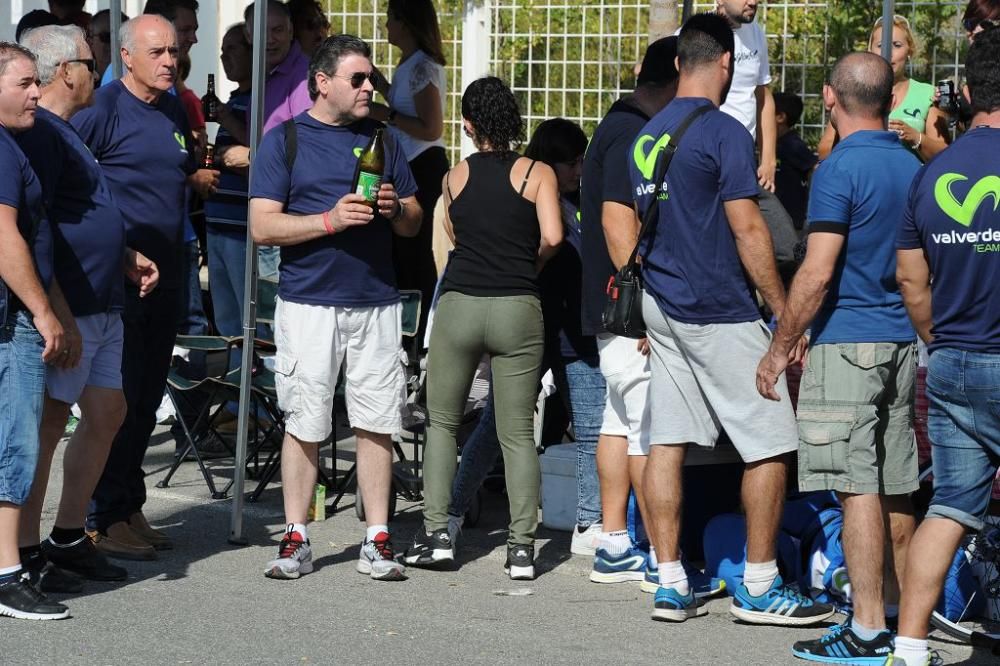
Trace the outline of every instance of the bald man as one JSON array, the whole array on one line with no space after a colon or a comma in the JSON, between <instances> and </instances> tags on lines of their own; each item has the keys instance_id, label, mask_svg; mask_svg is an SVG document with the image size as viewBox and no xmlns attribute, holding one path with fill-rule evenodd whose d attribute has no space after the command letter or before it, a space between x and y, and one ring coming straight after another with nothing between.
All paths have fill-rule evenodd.
<instances>
[{"instance_id":1,"label":"bald man","mask_svg":"<svg viewBox=\"0 0 1000 666\"><path fill-rule=\"evenodd\" d=\"M174 26L160 15L142 15L124 24L121 31L121 56L125 70L124 77L96 91L93 106L76 114L71 121L100 164L125 221L127 245L148 257L159 267L160 279L157 290L143 295L135 284L125 284L122 379L127 408L126 417L114 440L108 459L88 510L87 529L97 548L109 556L138 560L157 559L156 551L172 547L168 537L150 526L142 512L146 496L142 463L155 422L155 412L164 392L176 327L183 272L181 256L187 184L207 197L216 189L218 171L196 170L191 133L183 110L176 97L167 93L175 83L179 50Z\"/></svg>"},{"instance_id":2,"label":"bald man","mask_svg":"<svg viewBox=\"0 0 1000 666\"><path fill-rule=\"evenodd\" d=\"M893 649L883 599L899 604L896 576L882 580L886 534L892 535L888 570L900 574L915 523L908 495L918 488L918 467L912 425L916 359L915 336L896 281L895 240L907 204L909 187L921 164L885 126L892 99L893 73L886 61L872 53L851 53L839 59L823 92L824 102L841 140L813 177L807 213L808 250L792 284L778 329L757 370L758 389L765 398L778 399L773 386L786 365L791 351L811 322L810 350L802 378L797 415L800 441L798 450L800 491L836 491L844 509L843 547L852 587L853 614L848 627L839 627L816 640L796 642L792 653L806 660L826 662L835 654L844 663L869 663L888 656Z\"/></svg>"}]
</instances>

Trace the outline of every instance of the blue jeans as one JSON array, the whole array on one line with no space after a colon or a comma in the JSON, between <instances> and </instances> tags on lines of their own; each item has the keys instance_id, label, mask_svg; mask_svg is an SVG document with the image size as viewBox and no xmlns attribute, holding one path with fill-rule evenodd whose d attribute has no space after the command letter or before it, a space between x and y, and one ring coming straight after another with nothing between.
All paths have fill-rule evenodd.
<instances>
[{"instance_id":1,"label":"blue jeans","mask_svg":"<svg viewBox=\"0 0 1000 666\"><path fill-rule=\"evenodd\" d=\"M234 225L224 226L209 224L207 230L209 282L214 312L215 327L221 336L233 337L242 335L242 327L245 281L246 241L246 229Z\"/></svg>"},{"instance_id":2,"label":"blue jeans","mask_svg":"<svg viewBox=\"0 0 1000 666\"><path fill-rule=\"evenodd\" d=\"M24 504L30 492L36 469L39 451L39 433L45 384L45 368L42 358L44 342L34 325L30 313L21 310L9 312L0 329L0 501L20 506Z\"/></svg>"},{"instance_id":3,"label":"blue jeans","mask_svg":"<svg viewBox=\"0 0 1000 666\"><path fill-rule=\"evenodd\" d=\"M926 386L928 401L928 432L932 446L932 461L934 477L934 494L926 516L950 519L972 530L982 529L1000 459L1000 354L973 353L950 348L935 350L929 359Z\"/></svg>"},{"instance_id":4,"label":"blue jeans","mask_svg":"<svg viewBox=\"0 0 1000 666\"><path fill-rule=\"evenodd\" d=\"M602 422L605 399L605 383L596 358L573 360L553 368L558 390L567 398L576 441L578 494L577 523L583 529L601 520L600 490L596 466L596 448ZM477 491L495 464L500 454L500 445L497 439L494 416L493 395L491 390L477 427L466 442L462 451L461 463L453 483L452 496L448 512L452 515L464 515Z\"/></svg>"},{"instance_id":5,"label":"blue jeans","mask_svg":"<svg viewBox=\"0 0 1000 666\"><path fill-rule=\"evenodd\" d=\"M200 259L198 242L196 240L183 245L183 257L181 263L181 300L179 304L179 321L176 332L185 335L205 335L208 331L208 321L204 312L199 271L199 263Z\"/></svg>"},{"instance_id":6,"label":"blue jeans","mask_svg":"<svg viewBox=\"0 0 1000 666\"><path fill-rule=\"evenodd\" d=\"M280 247L263 246L258 248L258 277L278 279L280 261Z\"/></svg>"}]
</instances>

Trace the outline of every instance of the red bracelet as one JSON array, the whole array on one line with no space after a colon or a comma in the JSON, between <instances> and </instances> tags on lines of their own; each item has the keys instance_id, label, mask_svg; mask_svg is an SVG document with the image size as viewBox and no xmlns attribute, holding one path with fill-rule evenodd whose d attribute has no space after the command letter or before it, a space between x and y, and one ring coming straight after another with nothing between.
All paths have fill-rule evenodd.
<instances>
[{"instance_id":1,"label":"red bracelet","mask_svg":"<svg viewBox=\"0 0 1000 666\"><path fill-rule=\"evenodd\" d=\"M330 212L326 210L322 215L323 222L328 235L332 235L336 231L332 225L329 218Z\"/></svg>"}]
</instances>

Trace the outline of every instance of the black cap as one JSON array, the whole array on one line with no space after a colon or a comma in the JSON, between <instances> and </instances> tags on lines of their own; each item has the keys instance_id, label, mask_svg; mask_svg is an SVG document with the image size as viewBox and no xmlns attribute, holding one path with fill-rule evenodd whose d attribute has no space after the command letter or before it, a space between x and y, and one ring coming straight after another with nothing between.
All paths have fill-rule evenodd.
<instances>
[{"instance_id":1,"label":"black cap","mask_svg":"<svg viewBox=\"0 0 1000 666\"><path fill-rule=\"evenodd\" d=\"M657 85L663 85L671 83L677 79L679 75L675 65L675 61L677 54L677 36L667 36L652 42L648 47L645 53L637 80L638 85L652 84Z\"/></svg>"}]
</instances>

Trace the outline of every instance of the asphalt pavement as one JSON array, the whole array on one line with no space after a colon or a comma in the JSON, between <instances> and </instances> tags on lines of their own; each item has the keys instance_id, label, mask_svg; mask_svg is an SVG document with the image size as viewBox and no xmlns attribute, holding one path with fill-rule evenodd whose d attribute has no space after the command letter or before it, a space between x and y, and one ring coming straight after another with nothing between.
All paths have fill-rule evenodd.
<instances>
[{"instance_id":1,"label":"asphalt pavement","mask_svg":"<svg viewBox=\"0 0 1000 666\"><path fill-rule=\"evenodd\" d=\"M504 496L487 492L480 524L463 532L456 568L446 571L409 570L408 581L378 583L354 571L363 528L355 516L352 495L347 495L336 513L309 526L316 571L294 582L265 579L264 564L274 556L283 526L280 485L274 484L245 512L246 547L228 544L231 501L211 499L194 463L185 463L168 489L155 488L171 459L174 443L160 431L147 457L148 519L172 537L176 547L151 563L128 562L129 580L117 584L87 583L83 593L59 598L71 608L70 620L37 622L0 618L0 664L473 664L502 663L579 664L803 664L788 651L793 641L820 636L818 628L789 629L741 625L728 616L728 599L711 600L708 615L679 624L651 622L652 596L640 592L637 583L599 585L588 582L589 560L569 555L569 534L540 528L536 549L539 578L532 582L511 582L503 573L507 519ZM400 502L392 532L398 550L405 549L419 523L419 506ZM977 654L965 646L935 640L933 644L947 664L996 664L995 657ZM52 526L62 475L59 455L44 513L43 535ZM227 472L225 464L212 464L222 480ZM341 459L341 471L351 462Z\"/></svg>"}]
</instances>

